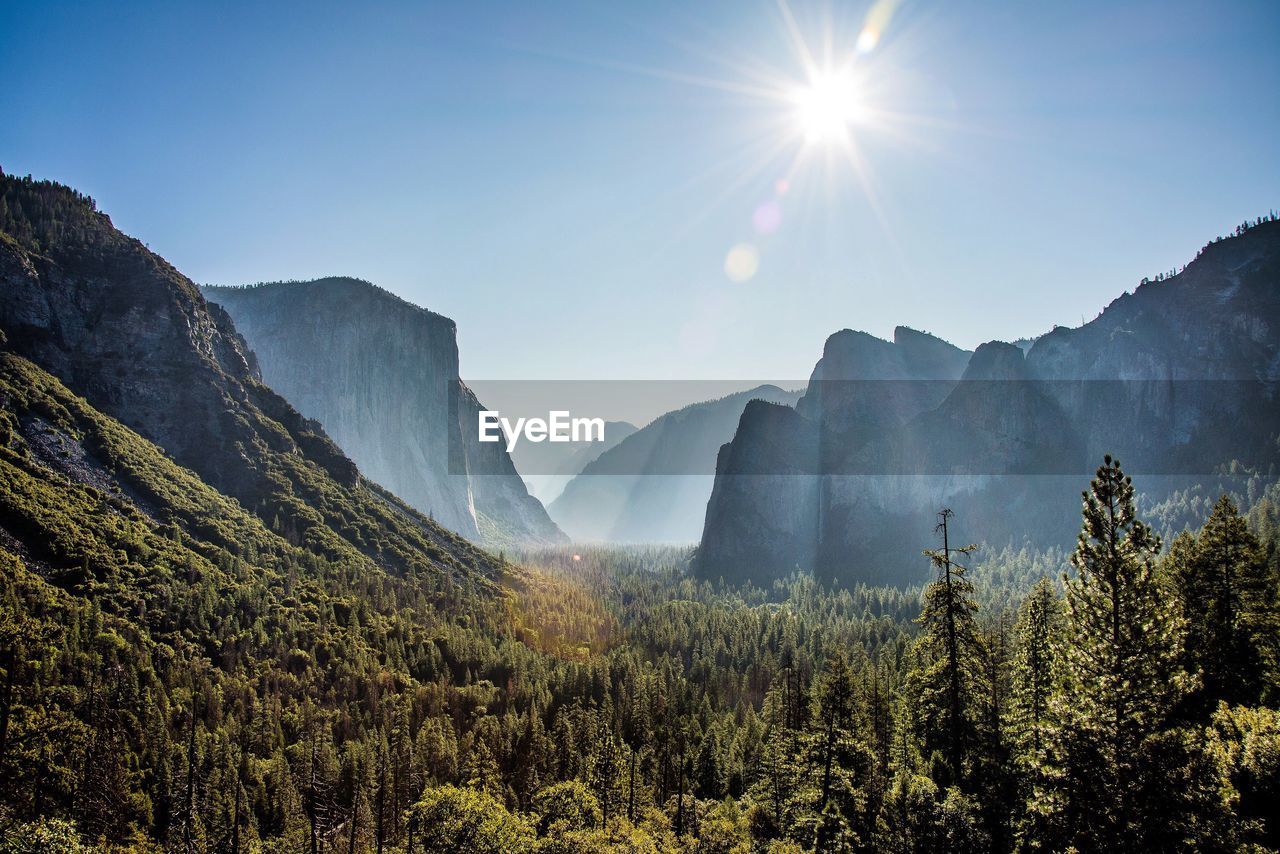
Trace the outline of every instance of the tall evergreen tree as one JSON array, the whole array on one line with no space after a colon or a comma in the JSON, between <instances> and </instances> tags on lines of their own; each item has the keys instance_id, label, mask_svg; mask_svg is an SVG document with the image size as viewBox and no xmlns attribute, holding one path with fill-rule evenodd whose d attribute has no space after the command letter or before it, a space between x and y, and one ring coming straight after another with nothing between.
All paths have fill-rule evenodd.
<instances>
[{"instance_id":1,"label":"tall evergreen tree","mask_svg":"<svg viewBox=\"0 0 1280 854\"><path fill-rule=\"evenodd\" d=\"M815 834L815 849L823 851L848 850L869 840L871 827L862 826L864 791L874 761L871 752L864 742L865 716L864 700L858 691L852 670L843 654L836 652L829 655L815 690L812 725L809 738L811 762L817 771L818 782L816 803L817 823Z\"/></svg>"},{"instance_id":2,"label":"tall evergreen tree","mask_svg":"<svg viewBox=\"0 0 1280 854\"><path fill-rule=\"evenodd\" d=\"M1016 646L1014 652L1012 687L1009 712L1011 730L1021 764L1034 764L1042 758L1049 718L1049 705L1054 685L1062 606L1052 580L1042 579L1023 603L1016 627Z\"/></svg>"},{"instance_id":3,"label":"tall evergreen tree","mask_svg":"<svg viewBox=\"0 0 1280 854\"><path fill-rule=\"evenodd\" d=\"M767 693L763 702L763 715L766 727L763 748L755 781L750 790L751 798L755 805L750 816L753 833L760 839L774 839L790 835L796 824L797 798L801 775L799 759L792 747L794 742L789 730L785 694L784 680L780 679Z\"/></svg>"},{"instance_id":4,"label":"tall evergreen tree","mask_svg":"<svg viewBox=\"0 0 1280 854\"><path fill-rule=\"evenodd\" d=\"M1001 851L1010 848L1011 824L1017 793L1011 735L1008 722L1012 691L1011 666L1011 611L1003 610L983 621L981 640L981 685L983 692L978 719L979 741L974 761L975 777L971 787L977 799L982 819L994 850Z\"/></svg>"},{"instance_id":5,"label":"tall evergreen tree","mask_svg":"<svg viewBox=\"0 0 1280 854\"><path fill-rule=\"evenodd\" d=\"M1267 682L1267 659L1272 657L1280 622L1277 618L1275 586L1266 565L1265 554L1229 496L1220 497L1200 534L1169 553L1170 574L1178 590L1187 624L1187 661L1201 675L1200 706L1206 715L1222 700L1232 705L1257 702Z\"/></svg>"},{"instance_id":6,"label":"tall evergreen tree","mask_svg":"<svg viewBox=\"0 0 1280 854\"><path fill-rule=\"evenodd\" d=\"M940 788L964 783L970 753L975 746L977 732L975 690L980 678L982 655L982 644L976 621L977 606L972 585L965 576L967 568L957 560L977 549L975 545L951 546L949 527L954 512L945 508L938 513L937 533L942 537L942 549L926 551L938 576L925 590L923 611L918 619L924 629L916 647L917 665L910 677L912 692L917 700L916 715L922 754L927 758L936 753L942 758L942 772L934 779Z\"/></svg>"},{"instance_id":7,"label":"tall evergreen tree","mask_svg":"<svg viewBox=\"0 0 1280 854\"><path fill-rule=\"evenodd\" d=\"M1045 774L1045 752L1052 734L1051 701L1054 695L1062 604L1052 580L1042 579L1023 603L1018 616L1008 713L1009 730L1022 804L1047 785ZM1024 810L1016 818L1016 834L1024 847L1034 847L1034 843L1043 833L1037 822L1040 816Z\"/></svg>"},{"instance_id":8,"label":"tall evergreen tree","mask_svg":"<svg viewBox=\"0 0 1280 854\"><path fill-rule=\"evenodd\" d=\"M1179 668L1183 633L1172 597L1158 585L1154 566L1160 546L1158 537L1136 516L1133 483L1108 454L1083 498L1083 525L1071 562L1076 574L1066 580L1066 616L1055 654L1061 661L1062 684L1053 701L1052 715L1059 721L1051 748L1052 780L1039 791L1035 808L1053 827L1047 844L1096 851L1141 843L1161 819L1160 807L1142 796L1156 770L1150 754L1156 738L1165 729L1170 711L1188 689L1187 675Z\"/></svg>"}]
</instances>

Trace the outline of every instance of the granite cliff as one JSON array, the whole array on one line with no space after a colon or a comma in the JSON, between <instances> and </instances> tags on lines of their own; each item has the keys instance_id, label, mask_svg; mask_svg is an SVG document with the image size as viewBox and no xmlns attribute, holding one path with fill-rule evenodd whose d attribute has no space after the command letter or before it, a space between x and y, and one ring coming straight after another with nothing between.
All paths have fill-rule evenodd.
<instances>
[{"instance_id":1,"label":"granite cliff","mask_svg":"<svg viewBox=\"0 0 1280 854\"><path fill-rule=\"evenodd\" d=\"M732 435L743 409L755 400L792 405L800 393L766 385L715 400L696 403L657 418L596 458L565 486L563 493L548 507L553 519L575 540L621 542L692 542L698 539L701 522L712 487L717 449Z\"/></svg>"},{"instance_id":2,"label":"granite cliff","mask_svg":"<svg viewBox=\"0 0 1280 854\"><path fill-rule=\"evenodd\" d=\"M463 536L491 545L558 542L565 539L537 500L528 494L503 445L478 443L475 426L480 403L460 379L455 323L361 280L338 277L312 281L264 284L245 287L205 287L207 299L226 310L254 353L266 383L281 393L307 417L315 419L368 476L423 513Z\"/></svg>"},{"instance_id":3,"label":"granite cliff","mask_svg":"<svg viewBox=\"0 0 1280 854\"><path fill-rule=\"evenodd\" d=\"M919 580L927 569L919 550L929 545L932 515L942 504L955 506L961 538L997 544L1023 539L1037 546L1068 544L1078 521L1078 508L1071 499L1106 452L1119 456L1140 478L1150 504L1175 491L1203 485L1228 469L1274 476L1280 457L1280 402L1280 222L1263 222L1207 246L1181 273L1143 284L1078 329L1057 328L1027 346L990 342L969 355L933 337L899 328L892 343L847 330L830 337L805 395L790 412L755 404L744 411L733 441L720 451L697 564L702 575L765 581L801 568L838 583Z\"/></svg>"}]
</instances>

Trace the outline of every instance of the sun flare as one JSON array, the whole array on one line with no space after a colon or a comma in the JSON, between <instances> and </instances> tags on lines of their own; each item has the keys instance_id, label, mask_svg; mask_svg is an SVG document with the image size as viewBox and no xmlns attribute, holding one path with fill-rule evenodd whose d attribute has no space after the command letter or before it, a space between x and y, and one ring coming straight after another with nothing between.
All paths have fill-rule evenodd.
<instances>
[{"instance_id":1,"label":"sun flare","mask_svg":"<svg viewBox=\"0 0 1280 854\"><path fill-rule=\"evenodd\" d=\"M807 84L796 89L791 98L796 108L796 119L801 133L808 143L826 143L842 141L848 137L851 127L862 118L864 105L855 79L847 72L826 72L813 75Z\"/></svg>"}]
</instances>

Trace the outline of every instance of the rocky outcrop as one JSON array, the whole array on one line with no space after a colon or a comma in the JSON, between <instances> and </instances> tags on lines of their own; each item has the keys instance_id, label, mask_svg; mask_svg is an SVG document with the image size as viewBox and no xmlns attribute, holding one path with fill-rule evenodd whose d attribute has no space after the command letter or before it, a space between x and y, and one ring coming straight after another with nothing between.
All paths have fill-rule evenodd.
<instances>
[{"instance_id":1,"label":"rocky outcrop","mask_svg":"<svg viewBox=\"0 0 1280 854\"><path fill-rule=\"evenodd\" d=\"M719 450L712 492L707 503L700 567L707 576L764 579L780 578L801 567L812 567L816 561L822 523L819 498L819 426L788 406L752 400L743 411L735 438Z\"/></svg>"},{"instance_id":2,"label":"rocky outcrop","mask_svg":"<svg viewBox=\"0 0 1280 854\"><path fill-rule=\"evenodd\" d=\"M902 429L907 421L941 403L959 380L970 354L926 333L899 326L892 342L847 329L830 336L805 392L790 414L758 405L746 408L731 444L721 450L697 562L698 571L706 577L767 582L796 570L812 571L827 564L835 554L853 547L870 551L883 546L880 527L866 525L861 517L869 510L864 499L871 481L857 476L831 474L861 470L869 445ZM874 489L885 504L890 497L883 482ZM857 544L844 534L857 530Z\"/></svg>"},{"instance_id":3,"label":"rocky outcrop","mask_svg":"<svg viewBox=\"0 0 1280 854\"><path fill-rule=\"evenodd\" d=\"M226 310L256 358L265 382L283 395L306 416L317 421L367 475L423 513L468 538L493 545L555 542L565 539L537 500L529 496L502 444L479 444L475 428L479 403L461 381L454 321L416 306L366 282L349 278L329 278L314 281L264 284L246 287L205 287L207 299Z\"/></svg>"},{"instance_id":4,"label":"rocky outcrop","mask_svg":"<svg viewBox=\"0 0 1280 854\"><path fill-rule=\"evenodd\" d=\"M731 445L721 452L697 563L702 575L766 581L798 568L839 583L917 580L927 570L919 550L928 545L933 513L943 504L957 507L961 538L999 543L1026 537L1038 545L1068 543L1079 520L1075 496L1106 452L1120 457L1130 471L1143 473L1151 496L1193 484L1234 461L1265 475L1280 461L1276 393L1280 367L1280 223L1268 222L1208 247L1181 274L1142 286L1112 303L1097 319L1077 329L1058 328L1027 346L990 342L970 355L925 334L899 328L892 343L847 330L831 336L793 419L753 408L745 414ZM797 466L790 446L809 448L816 430L816 464L806 475L779 477Z\"/></svg>"}]
</instances>

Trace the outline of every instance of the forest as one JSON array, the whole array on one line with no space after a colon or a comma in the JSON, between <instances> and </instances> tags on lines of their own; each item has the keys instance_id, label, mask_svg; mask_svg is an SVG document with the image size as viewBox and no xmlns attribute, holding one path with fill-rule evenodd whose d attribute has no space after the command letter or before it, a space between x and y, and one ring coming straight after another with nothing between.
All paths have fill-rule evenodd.
<instances>
[{"instance_id":1,"label":"forest","mask_svg":"<svg viewBox=\"0 0 1280 854\"><path fill-rule=\"evenodd\" d=\"M936 530L919 532L927 585L828 589L800 573L767 589L702 582L688 574L690 551L676 548L562 548L501 556L504 576L492 589L425 575L399 577L305 553L120 428L102 419L33 366L6 361L8 406L0 458L6 519L64 552L24 561L0 542L0 851L463 852L694 851L698 852L1115 850L1274 850L1280 847L1280 718L1280 491L1273 485L1217 500L1200 530L1179 532L1166 544L1138 514L1143 501L1117 461L1107 458L1083 494L1080 537L1073 552L981 547L952 540L948 524L964 507L941 509ZM48 478L30 439L31 411L104 449L134 486L128 495ZM138 484L175 483L170 521L157 525L136 509Z\"/></svg>"}]
</instances>

